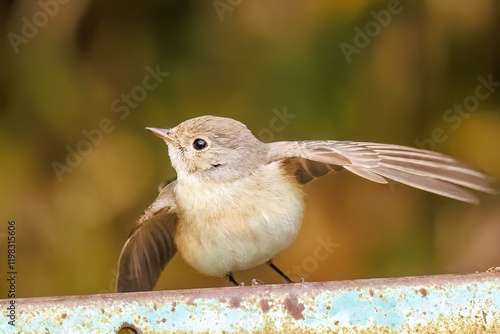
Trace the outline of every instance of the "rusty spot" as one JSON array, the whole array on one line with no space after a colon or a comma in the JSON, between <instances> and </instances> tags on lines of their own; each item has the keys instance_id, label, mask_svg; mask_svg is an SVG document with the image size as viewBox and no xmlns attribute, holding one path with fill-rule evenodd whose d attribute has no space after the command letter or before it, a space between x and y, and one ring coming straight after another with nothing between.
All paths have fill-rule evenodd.
<instances>
[{"instance_id":1,"label":"rusty spot","mask_svg":"<svg viewBox=\"0 0 500 334\"><path fill-rule=\"evenodd\" d=\"M155 303L153 307L156 312L157 309L157 305Z\"/></svg>"},{"instance_id":2,"label":"rusty spot","mask_svg":"<svg viewBox=\"0 0 500 334\"><path fill-rule=\"evenodd\" d=\"M305 319L302 313L303 312L305 308L303 304L298 302L298 300L297 295L293 294L287 296L284 302L284 306L287 311L291 314L293 318L297 320L301 319Z\"/></svg>"},{"instance_id":3,"label":"rusty spot","mask_svg":"<svg viewBox=\"0 0 500 334\"><path fill-rule=\"evenodd\" d=\"M260 301L260 305L263 312L266 313L270 310L271 306L271 302L267 299L261 299Z\"/></svg>"},{"instance_id":4,"label":"rusty spot","mask_svg":"<svg viewBox=\"0 0 500 334\"><path fill-rule=\"evenodd\" d=\"M421 290L416 291L416 293L420 293L421 294L423 298L426 298L428 294L428 291L424 288L419 289Z\"/></svg>"},{"instance_id":5,"label":"rusty spot","mask_svg":"<svg viewBox=\"0 0 500 334\"><path fill-rule=\"evenodd\" d=\"M174 301L172 304L171 312L175 312L177 303Z\"/></svg>"},{"instance_id":6,"label":"rusty spot","mask_svg":"<svg viewBox=\"0 0 500 334\"><path fill-rule=\"evenodd\" d=\"M369 289L369 295L372 297L374 297L374 291L371 289Z\"/></svg>"},{"instance_id":7,"label":"rusty spot","mask_svg":"<svg viewBox=\"0 0 500 334\"><path fill-rule=\"evenodd\" d=\"M241 304L241 298L231 298L229 303L231 308L239 308Z\"/></svg>"},{"instance_id":8,"label":"rusty spot","mask_svg":"<svg viewBox=\"0 0 500 334\"><path fill-rule=\"evenodd\" d=\"M160 321L164 323L167 321L166 318L164 318Z\"/></svg>"},{"instance_id":9,"label":"rusty spot","mask_svg":"<svg viewBox=\"0 0 500 334\"><path fill-rule=\"evenodd\" d=\"M64 320L67 316L67 314L65 313L64 314L63 312L62 317Z\"/></svg>"},{"instance_id":10,"label":"rusty spot","mask_svg":"<svg viewBox=\"0 0 500 334\"><path fill-rule=\"evenodd\" d=\"M334 322L334 325L338 326L339 325L339 321L338 320Z\"/></svg>"}]
</instances>

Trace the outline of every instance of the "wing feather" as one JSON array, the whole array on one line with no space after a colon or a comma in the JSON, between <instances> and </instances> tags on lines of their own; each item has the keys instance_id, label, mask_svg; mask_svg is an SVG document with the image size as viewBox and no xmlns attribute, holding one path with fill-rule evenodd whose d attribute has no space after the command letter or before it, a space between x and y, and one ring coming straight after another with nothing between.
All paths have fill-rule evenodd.
<instances>
[{"instance_id":1,"label":"wing feather","mask_svg":"<svg viewBox=\"0 0 500 334\"><path fill-rule=\"evenodd\" d=\"M165 187L154 202L146 211L133 228L124 246L119 259L117 283L117 292L145 291L153 289L163 269L175 254L177 250L174 240L175 233L177 226L177 220L176 207L173 195L173 190L176 183L175 181Z\"/></svg>"},{"instance_id":2,"label":"wing feather","mask_svg":"<svg viewBox=\"0 0 500 334\"><path fill-rule=\"evenodd\" d=\"M320 141L279 142L270 143L269 157L271 161L286 159L295 159L300 162L296 171L299 181L304 183L327 174L331 171L344 169L374 182L385 183L390 179L410 186L455 199L470 203L478 203L477 197L468 190L470 189L493 194L498 193L494 185L495 181L492 177L471 168L453 158L437 152L430 151L398 145L363 142L339 141L328 140ZM318 163L322 164L327 167L321 168Z\"/></svg>"}]
</instances>

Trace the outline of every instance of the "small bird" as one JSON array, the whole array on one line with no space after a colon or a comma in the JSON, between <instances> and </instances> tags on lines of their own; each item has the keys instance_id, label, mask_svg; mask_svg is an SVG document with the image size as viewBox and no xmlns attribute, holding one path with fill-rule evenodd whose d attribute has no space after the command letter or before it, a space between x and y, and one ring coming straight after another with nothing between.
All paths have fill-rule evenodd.
<instances>
[{"instance_id":1,"label":"small bird","mask_svg":"<svg viewBox=\"0 0 500 334\"><path fill-rule=\"evenodd\" d=\"M391 180L460 201L477 204L479 200L468 189L494 194L496 190L490 176L470 168L448 156L435 152L397 145L361 142L326 140L288 141L264 143L257 139L243 123L232 119L213 116L203 116L187 120L171 129L147 128L166 142L172 166L177 172L177 179L166 186L133 228L120 254L117 284L117 292L152 290L164 268L178 250L186 262L205 275L224 277L237 286L233 273L267 263L290 283L289 278L273 264L272 257L289 246L297 236L303 219L305 206L303 185L332 171L346 170L372 181L384 184Z\"/></svg>"}]
</instances>

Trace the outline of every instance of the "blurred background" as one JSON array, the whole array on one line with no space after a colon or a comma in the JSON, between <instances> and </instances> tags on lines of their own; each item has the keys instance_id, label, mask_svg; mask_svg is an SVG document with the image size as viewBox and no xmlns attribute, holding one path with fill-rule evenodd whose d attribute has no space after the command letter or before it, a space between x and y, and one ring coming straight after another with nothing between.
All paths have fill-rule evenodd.
<instances>
[{"instance_id":1,"label":"blurred background","mask_svg":"<svg viewBox=\"0 0 500 334\"><path fill-rule=\"evenodd\" d=\"M133 224L157 195L159 185L176 177L163 142L143 128L147 127L171 127L191 117L208 114L230 117L243 122L263 141L310 139L332 139L394 143L436 150L453 156L492 175L500 177L500 4L494 0L373 1L314 1L216 0L212 1L150 0L139 3L131 0L35 0L1 1L0 9L0 176L1 183L0 278L6 273L6 243L8 220L17 221L17 297L106 293L114 290L118 257ZM482 195L480 206L462 203L397 184L378 185L345 172L332 175L306 185L308 207L301 233L292 246L274 259L276 264L294 278L309 281L337 280L482 271L500 264L500 196ZM161 276L156 289L228 286L226 280L199 275L177 255ZM268 283L283 282L271 269L264 266L234 275L248 285L253 277ZM7 287L1 279L1 298L6 298Z\"/></svg>"}]
</instances>

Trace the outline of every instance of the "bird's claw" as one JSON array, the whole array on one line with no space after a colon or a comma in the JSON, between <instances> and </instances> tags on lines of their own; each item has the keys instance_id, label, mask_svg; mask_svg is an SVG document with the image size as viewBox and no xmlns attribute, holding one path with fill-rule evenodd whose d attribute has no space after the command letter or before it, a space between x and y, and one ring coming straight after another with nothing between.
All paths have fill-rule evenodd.
<instances>
[{"instance_id":1,"label":"bird's claw","mask_svg":"<svg viewBox=\"0 0 500 334\"><path fill-rule=\"evenodd\" d=\"M257 279L252 279L252 286L264 285L266 284L262 281Z\"/></svg>"}]
</instances>

